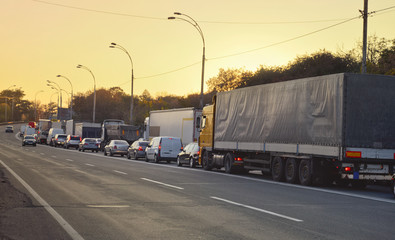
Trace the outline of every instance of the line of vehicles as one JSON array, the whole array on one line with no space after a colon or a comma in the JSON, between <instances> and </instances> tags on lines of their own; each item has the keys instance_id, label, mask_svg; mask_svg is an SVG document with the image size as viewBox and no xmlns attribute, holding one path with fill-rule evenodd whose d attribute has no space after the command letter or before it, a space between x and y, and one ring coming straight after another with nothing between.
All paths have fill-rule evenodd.
<instances>
[{"instance_id":1,"label":"line of vehicles","mask_svg":"<svg viewBox=\"0 0 395 240\"><path fill-rule=\"evenodd\" d=\"M145 120L143 129L125 125L122 120L106 120L101 124L100 149L110 155L118 154L130 158L144 158L148 161L177 161L178 165L187 164L192 167L200 164L205 170L219 169L223 168L227 173L244 172L258 170L265 174L271 174L273 180L305 185L320 184L350 185L360 189L372 182L395 182L395 102L392 97L395 87L395 76L367 75L341 73L250 87L217 93L212 104L201 109L189 108L151 111L149 117ZM47 142L53 134L54 129L47 137ZM86 137L83 133L79 133L82 139ZM391 189L395 196L395 186ZM177 154L184 152L185 156ZM133 151L127 150L133 147Z\"/></svg>"}]
</instances>

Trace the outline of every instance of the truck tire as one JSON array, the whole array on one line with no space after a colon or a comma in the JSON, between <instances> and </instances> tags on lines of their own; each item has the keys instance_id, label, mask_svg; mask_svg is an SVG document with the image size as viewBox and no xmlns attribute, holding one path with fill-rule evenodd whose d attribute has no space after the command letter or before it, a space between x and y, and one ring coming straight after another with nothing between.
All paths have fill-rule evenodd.
<instances>
[{"instance_id":1,"label":"truck tire","mask_svg":"<svg viewBox=\"0 0 395 240\"><path fill-rule=\"evenodd\" d=\"M302 159L299 166L299 178L300 184L307 186L311 185L312 181L311 161L310 160Z\"/></svg>"},{"instance_id":2,"label":"truck tire","mask_svg":"<svg viewBox=\"0 0 395 240\"><path fill-rule=\"evenodd\" d=\"M224 160L224 164L225 172L230 174L234 173L234 167L233 165L234 161L234 157L232 153L227 153L225 156Z\"/></svg>"},{"instance_id":3,"label":"truck tire","mask_svg":"<svg viewBox=\"0 0 395 240\"><path fill-rule=\"evenodd\" d=\"M211 165L210 157L208 151L204 151L202 155L202 166L204 170L208 170L208 171L212 169L212 163Z\"/></svg>"},{"instance_id":4,"label":"truck tire","mask_svg":"<svg viewBox=\"0 0 395 240\"><path fill-rule=\"evenodd\" d=\"M272 172L272 179L275 181L283 181L284 179L284 160L280 157L276 156L278 157L274 157L274 158L272 161L271 174Z\"/></svg>"},{"instance_id":5,"label":"truck tire","mask_svg":"<svg viewBox=\"0 0 395 240\"><path fill-rule=\"evenodd\" d=\"M296 183L298 180L298 175L299 169L298 162L296 159L292 158L287 158L285 165L285 178L286 182L291 183Z\"/></svg>"}]
</instances>

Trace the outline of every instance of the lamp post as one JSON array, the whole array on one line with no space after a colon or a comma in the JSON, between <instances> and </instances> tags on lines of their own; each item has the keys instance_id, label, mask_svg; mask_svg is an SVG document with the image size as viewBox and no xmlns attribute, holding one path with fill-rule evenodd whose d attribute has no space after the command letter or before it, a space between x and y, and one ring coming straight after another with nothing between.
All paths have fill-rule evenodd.
<instances>
[{"instance_id":1,"label":"lamp post","mask_svg":"<svg viewBox=\"0 0 395 240\"><path fill-rule=\"evenodd\" d=\"M77 64L77 68L85 69L85 70L89 71L93 78L94 82L94 94L93 111L93 123L95 123L95 118L96 102L96 82L95 77L93 73L90 69L85 66L79 64L78 66Z\"/></svg>"},{"instance_id":2,"label":"lamp post","mask_svg":"<svg viewBox=\"0 0 395 240\"><path fill-rule=\"evenodd\" d=\"M133 122L133 91L134 79L133 66L133 62L131 57L129 53L125 48L120 45L115 43L111 43L110 48L117 48L121 50L126 53L129 58L129 59L131 63L131 97L130 114L130 123L132 126Z\"/></svg>"},{"instance_id":3,"label":"lamp post","mask_svg":"<svg viewBox=\"0 0 395 240\"><path fill-rule=\"evenodd\" d=\"M39 93L43 92L45 91L41 90L35 93L35 111L34 118L36 122L37 119L37 105L36 98Z\"/></svg>"},{"instance_id":4,"label":"lamp post","mask_svg":"<svg viewBox=\"0 0 395 240\"><path fill-rule=\"evenodd\" d=\"M65 79L70 83L71 87L71 94L70 109L70 118L73 119L73 86L70 80L71 79L69 79L66 77L62 75L57 75L57 77L61 77Z\"/></svg>"},{"instance_id":5,"label":"lamp post","mask_svg":"<svg viewBox=\"0 0 395 240\"><path fill-rule=\"evenodd\" d=\"M58 104L61 109L62 107L62 96L61 89L59 85L59 84L56 83L52 81L48 80L47 81L47 86L53 87L54 86L52 84L56 85L57 88L59 92L59 98L60 96L59 104Z\"/></svg>"},{"instance_id":6,"label":"lamp post","mask_svg":"<svg viewBox=\"0 0 395 240\"><path fill-rule=\"evenodd\" d=\"M204 78L205 58L205 41L204 36L202 30L196 21L191 17L185 14L183 14L179 12L174 12L174 15L183 16L187 18L179 17L168 17L169 21L170 20L178 19L187 22L195 27L199 33L202 39L203 43L202 65L201 82L200 104L200 108L203 109L203 94L204 82Z\"/></svg>"}]
</instances>

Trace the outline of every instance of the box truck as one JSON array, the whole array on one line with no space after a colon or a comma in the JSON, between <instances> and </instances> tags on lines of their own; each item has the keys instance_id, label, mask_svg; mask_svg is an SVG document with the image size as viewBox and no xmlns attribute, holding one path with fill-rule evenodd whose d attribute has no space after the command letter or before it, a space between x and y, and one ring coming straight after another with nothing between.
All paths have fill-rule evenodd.
<instances>
[{"instance_id":1,"label":"box truck","mask_svg":"<svg viewBox=\"0 0 395 240\"><path fill-rule=\"evenodd\" d=\"M177 137L181 138L182 144L185 146L192 142L197 142L199 137L200 129L200 123L202 112L202 110L191 107L192 108L185 108L162 110L150 111L149 122L149 139L152 139L153 137L164 136Z\"/></svg>"}]
</instances>

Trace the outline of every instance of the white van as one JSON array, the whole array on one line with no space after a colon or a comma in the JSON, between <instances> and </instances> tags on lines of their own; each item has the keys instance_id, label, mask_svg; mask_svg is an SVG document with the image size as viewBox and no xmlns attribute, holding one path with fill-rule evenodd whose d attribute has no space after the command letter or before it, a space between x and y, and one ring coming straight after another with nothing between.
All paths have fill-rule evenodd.
<instances>
[{"instance_id":1,"label":"white van","mask_svg":"<svg viewBox=\"0 0 395 240\"><path fill-rule=\"evenodd\" d=\"M63 129L57 128L51 128L49 131L46 143L51 146L53 146L54 145L53 140L56 134L64 134L64 133Z\"/></svg>"},{"instance_id":2,"label":"white van","mask_svg":"<svg viewBox=\"0 0 395 240\"><path fill-rule=\"evenodd\" d=\"M182 146L181 139L178 137L154 137L146 149L146 152L145 157L147 162L150 160L155 160L153 161L157 163L160 161L164 160L170 163L170 161L176 161L177 159L178 154L182 151Z\"/></svg>"}]
</instances>

